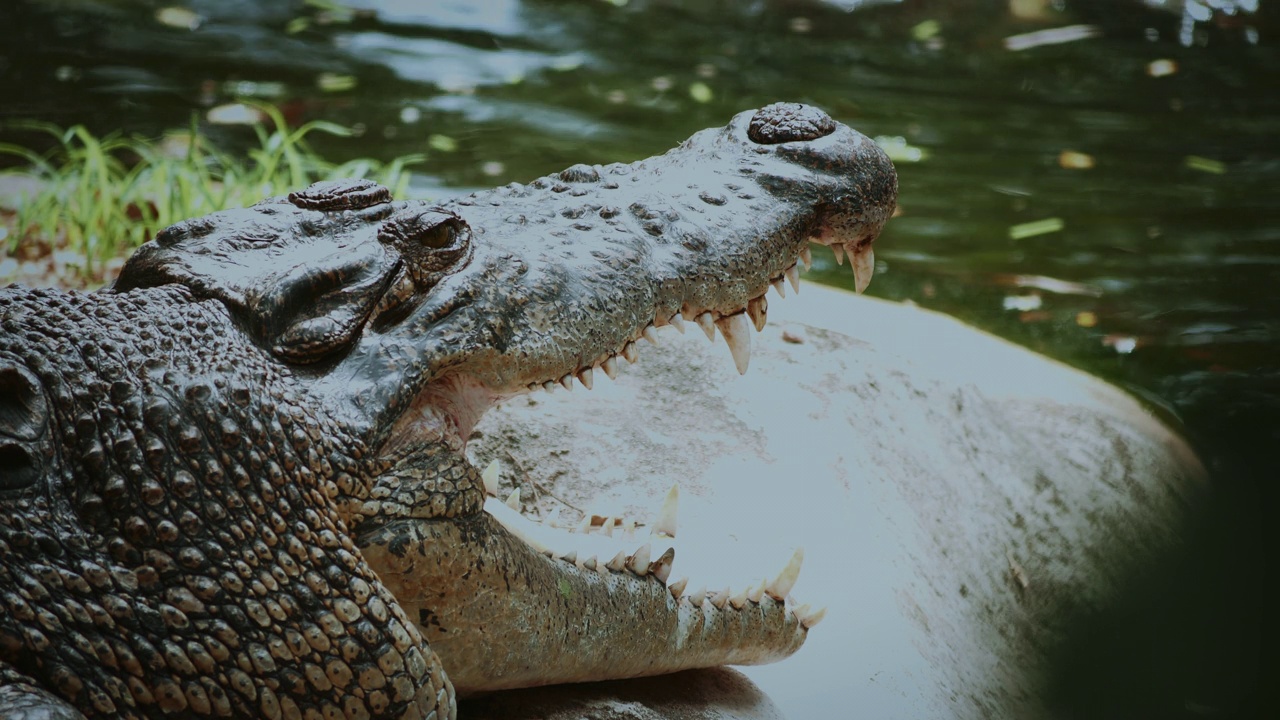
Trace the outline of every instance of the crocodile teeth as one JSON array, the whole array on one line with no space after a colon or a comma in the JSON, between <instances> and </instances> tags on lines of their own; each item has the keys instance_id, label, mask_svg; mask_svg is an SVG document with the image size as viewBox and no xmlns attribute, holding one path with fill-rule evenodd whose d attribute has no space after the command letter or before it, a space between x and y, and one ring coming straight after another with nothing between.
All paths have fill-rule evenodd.
<instances>
[{"instance_id":1,"label":"crocodile teeth","mask_svg":"<svg viewBox=\"0 0 1280 720\"><path fill-rule=\"evenodd\" d=\"M762 295L760 297L749 300L747 307L747 313L750 317L757 331L762 331L766 324L767 320L767 300L766 296Z\"/></svg>"},{"instance_id":2,"label":"crocodile teeth","mask_svg":"<svg viewBox=\"0 0 1280 720\"><path fill-rule=\"evenodd\" d=\"M601 362L600 367L611 380L616 379L618 371L616 360L612 355Z\"/></svg>"},{"instance_id":3,"label":"crocodile teeth","mask_svg":"<svg viewBox=\"0 0 1280 720\"><path fill-rule=\"evenodd\" d=\"M588 570L597 570L597 555L592 554L580 562L581 567Z\"/></svg>"},{"instance_id":4,"label":"crocodile teeth","mask_svg":"<svg viewBox=\"0 0 1280 720\"><path fill-rule=\"evenodd\" d=\"M656 579L665 584L669 578L675 553L674 548L668 547L658 559L650 563L649 572L654 575Z\"/></svg>"},{"instance_id":5,"label":"crocodile teeth","mask_svg":"<svg viewBox=\"0 0 1280 720\"><path fill-rule=\"evenodd\" d=\"M614 518L610 517L605 517L601 528L601 532L604 536L611 537L612 535L614 523Z\"/></svg>"},{"instance_id":6,"label":"crocodile teeth","mask_svg":"<svg viewBox=\"0 0 1280 720\"><path fill-rule=\"evenodd\" d=\"M668 588L674 599L679 600L683 594L688 582L688 577L681 577L681 578L669 584Z\"/></svg>"},{"instance_id":7,"label":"crocodile teeth","mask_svg":"<svg viewBox=\"0 0 1280 720\"><path fill-rule=\"evenodd\" d=\"M610 570L617 572L620 572L626 568L627 557L625 551L619 551L611 560L605 563L605 567Z\"/></svg>"},{"instance_id":8,"label":"crocodile teeth","mask_svg":"<svg viewBox=\"0 0 1280 720\"><path fill-rule=\"evenodd\" d=\"M799 279L799 272L796 266L793 265L784 271L784 275L790 284L794 292L798 295L800 290Z\"/></svg>"},{"instance_id":9,"label":"crocodile teeth","mask_svg":"<svg viewBox=\"0 0 1280 720\"><path fill-rule=\"evenodd\" d=\"M589 367L588 368L584 368L578 371L576 375L582 385L589 390L591 390L593 386L593 369Z\"/></svg>"},{"instance_id":10,"label":"crocodile teeth","mask_svg":"<svg viewBox=\"0 0 1280 720\"><path fill-rule=\"evenodd\" d=\"M794 612L800 622L806 629L810 629L818 624L825 616L827 611L827 607L822 607L815 610L810 608L809 604L805 604L795 609Z\"/></svg>"},{"instance_id":11,"label":"crocodile teeth","mask_svg":"<svg viewBox=\"0 0 1280 720\"><path fill-rule=\"evenodd\" d=\"M658 340L654 325L651 323L644 328L642 332L642 337L652 345L658 345Z\"/></svg>"},{"instance_id":12,"label":"crocodile teeth","mask_svg":"<svg viewBox=\"0 0 1280 720\"><path fill-rule=\"evenodd\" d=\"M624 346L621 354L629 363L633 364L637 362L638 358L638 351L634 341L628 341Z\"/></svg>"},{"instance_id":13,"label":"crocodile teeth","mask_svg":"<svg viewBox=\"0 0 1280 720\"><path fill-rule=\"evenodd\" d=\"M495 459L489 464L481 474L482 481L487 495L496 497L498 489L499 476L501 472L501 466L499 460Z\"/></svg>"},{"instance_id":14,"label":"crocodile teeth","mask_svg":"<svg viewBox=\"0 0 1280 720\"><path fill-rule=\"evenodd\" d=\"M797 548L794 554L778 575L764 590L773 598L779 601L784 601L798 578L804 555L803 548Z\"/></svg>"},{"instance_id":15,"label":"crocodile teeth","mask_svg":"<svg viewBox=\"0 0 1280 720\"><path fill-rule=\"evenodd\" d=\"M570 550L559 557L563 560L569 563L576 564L577 560L577 554L576 550Z\"/></svg>"},{"instance_id":16,"label":"crocodile teeth","mask_svg":"<svg viewBox=\"0 0 1280 720\"><path fill-rule=\"evenodd\" d=\"M714 341L715 334L714 325L714 321L709 311L700 314L696 316L695 321L704 332L710 341Z\"/></svg>"},{"instance_id":17,"label":"crocodile teeth","mask_svg":"<svg viewBox=\"0 0 1280 720\"><path fill-rule=\"evenodd\" d=\"M736 609L741 609L747 603L747 589L744 588L730 596L728 600L730 605Z\"/></svg>"},{"instance_id":18,"label":"crocodile teeth","mask_svg":"<svg viewBox=\"0 0 1280 720\"><path fill-rule=\"evenodd\" d=\"M754 603L759 603L763 597L767 584L767 580L762 580L760 584L749 589L747 593L747 599Z\"/></svg>"},{"instance_id":19,"label":"crocodile teeth","mask_svg":"<svg viewBox=\"0 0 1280 720\"><path fill-rule=\"evenodd\" d=\"M745 313L739 313L719 319L716 323L730 350L736 367L740 374L745 374L748 368L750 357L750 337L747 317Z\"/></svg>"},{"instance_id":20,"label":"crocodile teeth","mask_svg":"<svg viewBox=\"0 0 1280 720\"><path fill-rule=\"evenodd\" d=\"M650 544L645 544L639 548L631 556L627 557L624 563L625 567L636 575L642 576L648 573L650 566L650 558L652 549Z\"/></svg>"},{"instance_id":21,"label":"crocodile teeth","mask_svg":"<svg viewBox=\"0 0 1280 720\"><path fill-rule=\"evenodd\" d=\"M712 605L720 609L724 609L730 597L730 588L726 587L725 588L712 594L709 599Z\"/></svg>"},{"instance_id":22,"label":"crocodile teeth","mask_svg":"<svg viewBox=\"0 0 1280 720\"><path fill-rule=\"evenodd\" d=\"M516 487L505 500L505 505L514 510L519 510L521 505L520 492L519 487Z\"/></svg>"},{"instance_id":23,"label":"crocodile teeth","mask_svg":"<svg viewBox=\"0 0 1280 720\"><path fill-rule=\"evenodd\" d=\"M785 287L781 277L772 280L771 284L773 288L781 298L785 298Z\"/></svg>"},{"instance_id":24,"label":"crocodile teeth","mask_svg":"<svg viewBox=\"0 0 1280 720\"><path fill-rule=\"evenodd\" d=\"M698 607L702 605L706 595L706 591L705 587L700 587L698 590L687 596L690 602L694 607Z\"/></svg>"},{"instance_id":25,"label":"crocodile teeth","mask_svg":"<svg viewBox=\"0 0 1280 720\"><path fill-rule=\"evenodd\" d=\"M850 250L851 256L851 264L855 277L855 289L860 295L870 283L874 270L874 252L869 244L858 250Z\"/></svg>"},{"instance_id":26,"label":"crocodile teeth","mask_svg":"<svg viewBox=\"0 0 1280 720\"><path fill-rule=\"evenodd\" d=\"M556 386L556 382L551 380L547 380L542 383L542 387L545 391L549 393L553 391Z\"/></svg>"},{"instance_id":27,"label":"crocodile teeth","mask_svg":"<svg viewBox=\"0 0 1280 720\"><path fill-rule=\"evenodd\" d=\"M844 259L844 247L838 244L830 245L838 265L843 265Z\"/></svg>"},{"instance_id":28,"label":"crocodile teeth","mask_svg":"<svg viewBox=\"0 0 1280 720\"><path fill-rule=\"evenodd\" d=\"M677 330L681 334L685 334L685 329L684 320L680 312L676 312L669 320L669 324Z\"/></svg>"},{"instance_id":29,"label":"crocodile teeth","mask_svg":"<svg viewBox=\"0 0 1280 720\"><path fill-rule=\"evenodd\" d=\"M806 271L810 270L812 266L812 255L809 248L805 246L801 251L799 258L803 264Z\"/></svg>"},{"instance_id":30,"label":"crocodile teeth","mask_svg":"<svg viewBox=\"0 0 1280 720\"><path fill-rule=\"evenodd\" d=\"M573 385L573 374L566 374L559 379L559 384L567 390L572 391Z\"/></svg>"},{"instance_id":31,"label":"crocodile teeth","mask_svg":"<svg viewBox=\"0 0 1280 720\"><path fill-rule=\"evenodd\" d=\"M634 537L636 525L634 518L623 518L621 523L623 536L625 538L630 538Z\"/></svg>"},{"instance_id":32,"label":"crocodile teeth","mask_svg":"<svg viewBox=\"0 0 1280 720\"><path fill-rule=\"evenodd\" d=\"M673 485L667 494L652 529L651 534L657 536L665 536L671 538L676 536L679 494L678 485Z\"/></svg>"}]
</instances>

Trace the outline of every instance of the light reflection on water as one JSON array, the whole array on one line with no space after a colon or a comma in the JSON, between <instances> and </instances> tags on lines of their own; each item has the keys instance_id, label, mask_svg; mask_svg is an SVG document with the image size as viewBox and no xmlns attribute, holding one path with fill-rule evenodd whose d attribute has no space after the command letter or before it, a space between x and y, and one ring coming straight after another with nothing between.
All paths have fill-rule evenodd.
<instances>
[{"instance_id":1,"label":"light reflection on water","mask_svg":"<svg viewBox=\"0 0 1280 720\"><path fill-rule=\"evenodd\" d=\"M416 191L438 196L535 177L573 164L630 160L664 151L675 141L742 110L782 98L816 103L870 136L899 137L920 159L900 161L902 213L880 240L880 270L870 293L939 309L1113 380L1180 417L1232 497L1255 498L1254 507L1276 507L1272 449L1280 437L1280 108L1276 10L1248 16L1244 1L1205 20L1202 3L1082 0L955 3L642 1L625 3L492 0L478 3L352 2L348 13L283 2L189 2L197 30L165 26L148 3L84 1L70 4L8 3L0 19L0 115L152 132L186 125L190 113L237 100L236 92L272 98L296 122L319 118L367 128L359 139L315 140L332 157L421 153L432 135L447 136L455 150L431 152ZM1005 38L1077 24L1095 28L1082 39L1010 52ZM852 279L817 252L814 278L848 287ZM1057 219L1062 229L1013 240L1010 228ZM355 79L349 89L326 91L316 84L321 73ZM249 137L234 129L210 128L233 143Z\"/></svg>"}]
</instances>

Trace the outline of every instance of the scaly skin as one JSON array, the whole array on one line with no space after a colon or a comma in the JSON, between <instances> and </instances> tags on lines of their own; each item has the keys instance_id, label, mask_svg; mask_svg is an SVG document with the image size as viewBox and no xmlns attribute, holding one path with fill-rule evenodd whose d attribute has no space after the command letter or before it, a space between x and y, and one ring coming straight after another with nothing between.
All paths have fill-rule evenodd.
<instances>
[{"instance_id":1,"label":"scaly skin","mask_svg":"<svg viewBox=\"0 0 1280 720\"><path fill-rule=\"evenodd\" d=\"M894 206L897 183L887 159L870 141L813 109L778 104L696 135L664 156L626 166L586 167L437 206L396 202L372 182L322 183L287 197L178 224L135 253L113 289L92 295L9 288L0 296L0 716L68 716L454 717L454 693L572 681L641 676L684 668L775 660L798 649L808 629L779 591L744 599L691 599L666 583L672 556L566 557L529 545L486 512L482 479L462 454L468 435L485 408L528 389L609 371L650 328L686 319L719 327L745 371L747 318L763 321L763 292L791 269L811 239L847 247L864 282L872 243Z\"/></svg>"}]
</instances>

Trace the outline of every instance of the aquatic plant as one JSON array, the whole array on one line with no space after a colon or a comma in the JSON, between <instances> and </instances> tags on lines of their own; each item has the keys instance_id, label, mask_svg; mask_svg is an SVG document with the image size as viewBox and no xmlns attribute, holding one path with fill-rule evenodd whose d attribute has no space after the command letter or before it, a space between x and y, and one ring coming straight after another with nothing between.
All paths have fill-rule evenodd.
<instances>
[{"instance_id":1,"label":"aquatic plant","mask_svg":"<svg viewBox=\"0 0 1280 720\"><path fill-rule=\"evenodd\" d=\"M27 259L69 254L76 260L67 266L84 281L103 280L104 263L121 257L174 222L231 207L245 206L266 197L289 192L321 179L370 177L392 189L393 194L402 197L409 181L407 166L424 160L422 155L407 155L385 162L362 158L335 165L318 155L306 140L314 132L351 137L353 130L331 122L311 121L291 130L278 109L267 105L252 105L266 121L252 125L257 144L242 155L221 149L200 131L194 117L189 129L157 139L115 132L99 137L82 125L65 128L39 121L8 122L5 129L47 133L57 140L51 150L41 153L16 144L0 143L0 152L22 158L27 166L0 172L29 190L4 213L8 232L5 254Z\"/></svg>"}]
</instances>

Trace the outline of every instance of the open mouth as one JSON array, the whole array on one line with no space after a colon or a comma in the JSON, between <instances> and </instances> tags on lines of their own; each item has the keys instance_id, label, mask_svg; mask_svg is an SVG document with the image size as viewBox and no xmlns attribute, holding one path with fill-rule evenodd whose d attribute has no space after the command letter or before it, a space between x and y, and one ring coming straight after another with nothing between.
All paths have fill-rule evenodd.
<instances>
[{"instance_id":1,"label":"open mouth","mask_svg":"<svg viewBox=\"0 0 1280 720\"><path fill-rule=\"evenodd\" d=\"M535 521L522 514L519 488L504 498L499 497L500 464L494 460L483 473L486 494L485 511L540 554L583 572L621 573L663 584L676 602L694 609L706 604L719 610L740 610L770 602L784 606L805 629L814 626L825 616L825 609L796 604L789 596L803 563L803 549L797 549L781 570L766 580L733 588L710 589L692 585L687 577L673 573L677 547L679 488L673 485L658 510L647 520L586 512L576 519L566 519L563 514L550 521ZM574 377L587 389L592 389L597 368L612 380L617 377L622 359L632 364L638 361L637 343L642 340L657 346L660 335L657 329L668 324L683 335L689 322L696 324L713 343L717 333L724 339L739 374L747 371L751 353L750 330L762 331L767 321L769 286L783 299L789 284L793 293L800 293L800 270L812 268L812 253L806 245L788 266L740 308L725 313L686 306L663 321L656 318L615 352L605 355L589 366L540 383L529 383L529 389L553 392L558 385L571 390ZM842 242L832 233L811 240L831 247L839 264L848 253L859 293L869 282L874 262L870 239Z\"/></svg>"}]
</instances>

